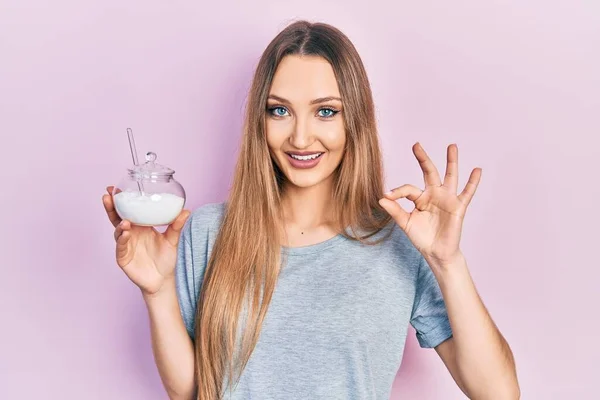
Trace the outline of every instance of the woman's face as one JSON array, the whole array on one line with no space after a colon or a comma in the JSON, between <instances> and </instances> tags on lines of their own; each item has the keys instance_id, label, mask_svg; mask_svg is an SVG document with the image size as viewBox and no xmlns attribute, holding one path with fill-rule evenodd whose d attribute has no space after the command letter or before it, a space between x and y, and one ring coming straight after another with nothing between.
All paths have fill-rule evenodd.
<instances>
[{"instance_id":1,"label":"woman's face","mask_svg":"<svg viewBox=\"0 0 600 400\"><path fill-rule=\"evenodd\" d=\"M267 102L266 123L267 140L271 155L290 183L298 187L311 187L329 179L342 160L346 138L342 113L342 102L334 72L330 64L324 58L313 56L294 56L285 56L276 70Z\"/></svg>"}]
</instances>

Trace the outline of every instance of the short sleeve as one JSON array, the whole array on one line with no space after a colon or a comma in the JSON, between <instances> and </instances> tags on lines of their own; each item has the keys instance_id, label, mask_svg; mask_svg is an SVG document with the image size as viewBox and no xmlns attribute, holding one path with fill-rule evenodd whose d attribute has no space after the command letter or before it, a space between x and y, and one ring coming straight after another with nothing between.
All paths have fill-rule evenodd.
<instances>
[{"instance_id":1,"label":"short sleeve","mask_svg":"<svg viewBox=\"0 0 600 400\"><path fill-rule=\"evenodd\" d=\"M422 348L434 348L452 336L452 332L448 317L447 311L438 282L425 259L421 256L416 286L415 299L410 322L415 329L418 342Z\"/></svg>"},{"instance_id":2,"label":"short sleeve","mask_svg":"<svg viewBox=\"0 0 600 400\"><path fill-rule=\"evenodd\" d=\"M194 262L191 238L191 221L192 217L190 217L182 230L178 246L176 268L175 274L176 278L176 286L181 315L189 335L194 340L194 323L196 307L196 283L194 277Z\"/></svg>"},{"instance_id":3,"label":"short sleeve","mask_svg":"<svg viewBox=\"0 0 600 400\"><path fill-rule=\"evenodd\" d=\"M193 340L195 336L195 322L197 305L206 267L212 251L212 247L216 238L224 211L225 203L211 203L203 206L194 211L190 216L183 227L178 245L175 275L178 300L182 318L190 336Z\"/></svg>"}]
</instances>

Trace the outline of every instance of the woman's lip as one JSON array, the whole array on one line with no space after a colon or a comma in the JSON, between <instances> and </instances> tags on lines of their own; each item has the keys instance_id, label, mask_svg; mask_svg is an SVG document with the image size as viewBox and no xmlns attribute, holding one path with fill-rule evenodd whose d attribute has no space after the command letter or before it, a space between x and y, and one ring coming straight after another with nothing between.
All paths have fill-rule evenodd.
<instances>
[{"instance_id":1,"label":"woman's lip","mask_svg":"<svg viewBox=\"0 0 600 400\"><path fill-rule=\"evenodd\" d=\"M306 151L301 151L303 152L284 152L289 155L304 156L308 155L321 154L325 152L321 151L314 151L310 152Z\"/></svg>"},{"instance_id":2,"label":"woman's lip","mask_svg":"<svg viewBox=\"0 0 600 400\"><path fill-rule=\"evenodd\" d=\"M291 154L298 155L301 154L293 153L286 153L288 160L292 166L292 167L300 169L305 169L314 168L320 161L324 154L324 153L320 152L316 153L307 153L303 155L319 154L318 158L307 160L299 160L292 157Z\"/></svg>"}]
</instances>

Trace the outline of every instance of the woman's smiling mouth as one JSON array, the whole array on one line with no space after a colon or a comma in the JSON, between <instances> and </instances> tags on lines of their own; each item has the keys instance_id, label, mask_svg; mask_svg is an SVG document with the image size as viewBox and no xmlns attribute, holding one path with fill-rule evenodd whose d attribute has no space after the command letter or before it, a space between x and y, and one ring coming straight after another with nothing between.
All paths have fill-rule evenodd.
<instances>
[{"instance_id":1,"label":"woman's smiling mouth","mask_svg":"<svg viewBox=\"0 0 600 400\"><path fill-rule=\"evenodd\" d=\"M306 169L315 167L320 161L324 152L286 152L289 161L292 167L300 169Z\"/></svg>"}]
</instances>

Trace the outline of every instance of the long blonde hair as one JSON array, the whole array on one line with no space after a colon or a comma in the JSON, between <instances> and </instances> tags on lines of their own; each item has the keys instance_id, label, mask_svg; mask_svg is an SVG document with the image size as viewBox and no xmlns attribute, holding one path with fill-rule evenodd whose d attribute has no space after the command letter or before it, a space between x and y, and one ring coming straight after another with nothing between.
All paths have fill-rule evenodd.
<instances>
[{"instance_id":1,"label":"long blonde hair","mask_svg":"<svg viewBox=\"0 0 600 400\"><path fill-rule=\"evenodd\" d=\"M247 103L242 142L231 191L221 226L204 277L196 314L195 357L199 400L217 400L222 398L224 378L231 385L240 378L256 344L275 287L282 262L280 235L282 225L281 204L281 192L285 177L270 156L266 140L265 123L267 99L274 74L281 60L288 55L309 55L322 57L330 63L334 71L344 107L343 115L346 133L346 146L342 160L335 172L333 205L339 232L345 236L363 241L381 230L391 219L378 203L383 191L383 169L378 140L372 94L364 66L355 48L347 37L337 29L327 24L299 21L291 24L276 36L263 53L255 72ZM245 304L248 308L247 321L239 338L240 314Z\"/></svg>"}]
</instances>

